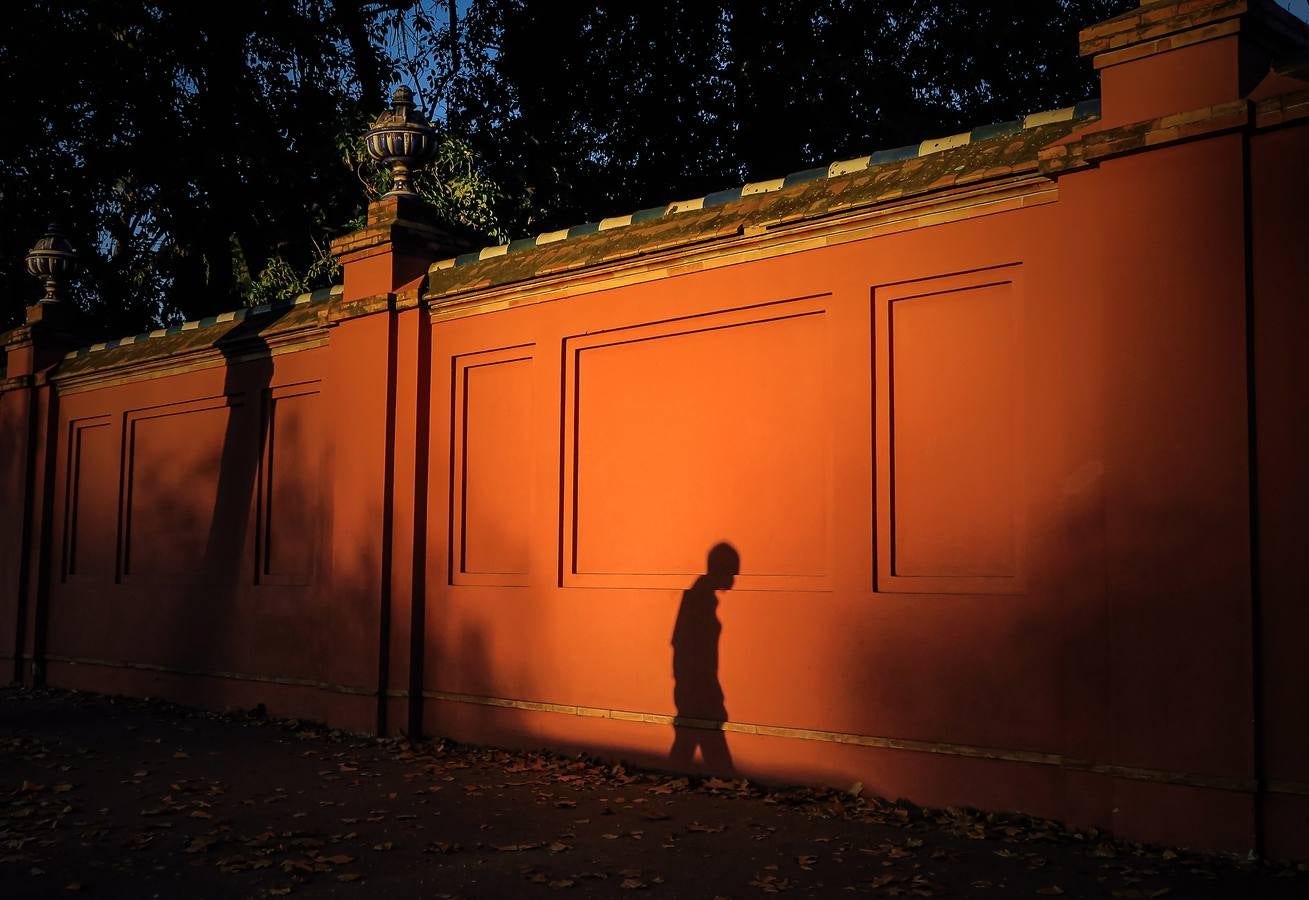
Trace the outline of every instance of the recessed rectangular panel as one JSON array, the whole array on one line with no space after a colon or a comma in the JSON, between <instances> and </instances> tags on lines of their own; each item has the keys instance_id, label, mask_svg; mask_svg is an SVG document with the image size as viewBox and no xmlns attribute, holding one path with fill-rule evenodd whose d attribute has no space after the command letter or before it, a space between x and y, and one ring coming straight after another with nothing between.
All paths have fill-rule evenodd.
<instances>
[{"instance_id":1,"label":"recessed rectangular panel","mask_svg":"<svg viewBox=\"0 0 1309 900\"><path fill-rule=\"evenodd\" d=\"M301 585L310 583L315 573L321 523L320 485L321 481L322 429L319 394L314 383L271 388L266 394L265 447L261 470L262 476L259 545L260 555L259 582L265 584Z\"/></svg>"},{"instance_id":2,"label":"recessed rectangular panel","mask_svg":"<svg viewBox=\"0 0 1309 900\"><path fill-rule=\"evenodd\" d=\"M879 461L884 526L879 537L879 588L889 590L986 592L1017 589L1021 574L1022 513L1025 500L1022 472L1023 445L1022 302L1012 277L971 275L879 291L879 327L883 329L884 358L878 372L884 407L878 420L886 459Z\"/></svg>"},{"instance_id":3,"label":"recessed rectangular panel","mask_svg":"<svg viewBox=\"0 0 1309 900\"><path fill-rule=\"evenodd\" d=\"M647 326L570 340L571 436L566 522L566 583L578 585L677 587L704 571L707 552L718 542L730 542L742 557L738 589L826 589L830 575L832 406L828 388L831 357L827 318L816 301L800 301Z\"/></svg>"},{"instance_id":4,"label":"recessed rectangular panel","mask_svg":"<svg viewBox=\"0 0 1309 900\"><path fill-rule=\"evenodd\" d=\"M120 467L118 432L109 416L71 423L70 431L68 483L66 487L67 513L65 556L65 571L68 576L111 579L115 575L118 528L118 504Z\"/></svg>"},{"instance_id":5,"label":"recessed rectangular panel","mask_svg":"<svg viewBox=\"0 0 1309 900\"><path fill-rule=\"evenodd\" d=\"M255 468L258 451L245 432L230 428L234 409L226 397L128 413L127 494L124 516L124 575L169 581L203 581L221 566L239 565L240 542L233 543L232 536L245 534L249 508L253 500Z\"/></svg>"},{"instance_id":6,"label":"recessed rectangular panel","mask_svg":"<svg viewBox=\"0 0 1309 900\"><path fill-rule=\"evenodd\" d=\"M463 356L456 359L455 488L456 507L452 543L454 583L460 584L525 584L530 568L529 543L534 465L531 425L532 399L532 360L519 348Z\"/></svg>"}]
</instances>

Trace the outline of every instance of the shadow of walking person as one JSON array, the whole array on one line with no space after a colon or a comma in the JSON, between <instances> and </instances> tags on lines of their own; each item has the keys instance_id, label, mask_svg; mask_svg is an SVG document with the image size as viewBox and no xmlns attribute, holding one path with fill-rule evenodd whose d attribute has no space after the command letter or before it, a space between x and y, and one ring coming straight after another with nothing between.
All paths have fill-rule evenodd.
<instances>
[{"instance_id":1,"label":"shadow of walking person","mask_svg":"<svg viewBox=\"0 0 1309 900\"><path fill-rule=\"evenodd\" d=\"M671 641L673 649L674 700L677 712L674 722L675 738L668 757L673 768L681 770L691 769L698 746L705 770L720 774L732 774L732 760L722 728L727 718L723 691L718 676L719 640L722 627L717 615L718 591L730 590L740 569L740 556L729 543L719 543L709 551L707 569L683 594Z\"/></svg>"}]
</instances>

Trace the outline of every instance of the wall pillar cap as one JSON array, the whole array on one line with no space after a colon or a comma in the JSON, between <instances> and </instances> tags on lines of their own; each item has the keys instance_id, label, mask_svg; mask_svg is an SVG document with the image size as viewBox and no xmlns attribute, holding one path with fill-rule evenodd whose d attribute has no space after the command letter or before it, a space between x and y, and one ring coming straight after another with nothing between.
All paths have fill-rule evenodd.
<instances>
[{"instance_id":1,"label":"wall pillar cap","mask_svg":"<svg viewBox=\"0 0 1309 900\"><path fill-rule=\"evenodd\" d=\"M344 268L343 299L351 302L372 296L402 290L424 276L433 261L462 252L469 243L437 223L434 210L416 195L391 194L369 204L364 227L331 241L331 252Z\"/></svg>"},{"instance_id":2,"label":"wall pillar cap","mask_svg":"<svg viewBox=\"0 0 1309 900\"><path fill-rule=\"evenodd\" d=\"M1136 9L1081 30L1079 38L1081 56L1091 56L1097 69L1162 53L1195 43L1236 34L1247 40L1252 40L1274 57L1285 54L1303 53L1309 46L1309 26L1271 0L1147 0Z\"/></svg>"},{"instance_id":3,"label":"wall pillar cap","mask_svg":"<svg viewBox=\"0 0 1309 900\"><path fill-rule=\"evenodd\" d=\"M43 299L26 307L26 324L35 328L59 328L68 326L71 317L69 305L64 302Z\"/></svg>"},{"instance_id":4,"label":"wall pillar cap","mask_svg":"<svg viewBox=\"0 0 1309 900\"><path fill-rule=\"evenodd\" d=\"M369 204L364 228L331 240L331 253L344 265L394 248L409 252L428 252L434 259L454 248L462 248L467 242L459 239L437 224L432 208L415 195L389 195Z\"/></svg>"},{"instance_id":5,"label":"wall pillar cap","mask_svg":"<svg viewBox=\"0 0 1309 900\"><path fill-rule=\"evenodd\" d=\"M67 310L68 304L56 302L29 306L27 323L0 333L0 384L6 385L5 390L16 385L15 379L27 379L58 364L68 352L86 344L86 340L72 329L74 315ZM33 310L39 310L42 316L33 316Z\"/></svg>"}]
</instances>

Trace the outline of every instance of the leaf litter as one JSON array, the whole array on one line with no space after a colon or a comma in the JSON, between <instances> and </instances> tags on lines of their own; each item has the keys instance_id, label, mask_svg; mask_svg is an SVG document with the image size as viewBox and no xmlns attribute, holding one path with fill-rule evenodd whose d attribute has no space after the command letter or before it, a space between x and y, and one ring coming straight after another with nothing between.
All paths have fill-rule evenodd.
<instances>
[{"instance_id":1,"label":"leaf litter","mask_svg":"<svg viewBox=\"0 0 1309 900\"><path fill-rule=\"evenodd\" d=\"M87 845L126 850L106 871L138 876L152 868L209 869L233 880L225 889L230 896L285 896L319 880L364 885L390 855L406 857L399 865L420 873L427 864L447 877L469 862L484 871L497 859L522 861L516 876L545 891L566 891L599 882L621 893L669 890L675 882L705 890L702 859L737 860L729 868L716 862L710 895L850 891L909 897L949 896L968 889L1027 896L1077 895L1093 884L1096 895L1129 898L1228 895L1233 877L1255 884L1286 883L1285 897L1305 895L1305 867L1276 867L1118 841L1094 829L1075 829L1041 818L958 809L926 809L880 798L859 781L842 789L777 789L739 778L660 775L585 756L507 751L397 738L375 739L307 722L250 715L202 713L152 701L9 690L4 699L126 712L131 723L119 726L137 748L101 776L85 767L96 752L62 736L0 732L0 763L21 776L0 787L0 878L46 879L51 871L65 873L61 886L95 889L91 871L67 866ZM237 788L250 774L198 739L168 731L171 724L199 731L258 729L274 757L283 746L301 766L277 769L285 784ZM451 832L448 825L473 803L483 812L481 826ZM448 785L459 793L458 803L441 800ZM750 866L749 857L761 853L765 864Z\"/></svg>"}]
</instances>

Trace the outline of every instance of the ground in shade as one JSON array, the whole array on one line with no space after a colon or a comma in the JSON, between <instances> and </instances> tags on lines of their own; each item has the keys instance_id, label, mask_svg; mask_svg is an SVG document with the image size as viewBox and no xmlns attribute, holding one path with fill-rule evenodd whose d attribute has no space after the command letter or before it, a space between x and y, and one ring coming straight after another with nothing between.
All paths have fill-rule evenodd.
<instances>
[{"instance_id":1,"label":"ground in shade","mask_svg":"<svg viewBox=\"0 0 1309 900\"><path fill-rule=\"evenodd\" d=\"M89 896L131 898L384 897L750 897L778 893L793 897L873 897L1301 898L1309 896L1309 871L1135 846L1021 817L923 810L843 793L766 789L735 781L685 779L553 756L371 739L300 723L201 713L146 701L12 690L0 691L0 895L9 898Z\"/></svg>"}]
</instances>

